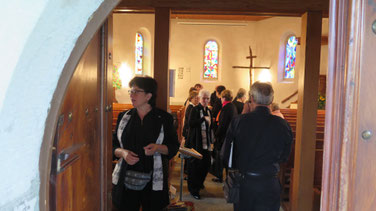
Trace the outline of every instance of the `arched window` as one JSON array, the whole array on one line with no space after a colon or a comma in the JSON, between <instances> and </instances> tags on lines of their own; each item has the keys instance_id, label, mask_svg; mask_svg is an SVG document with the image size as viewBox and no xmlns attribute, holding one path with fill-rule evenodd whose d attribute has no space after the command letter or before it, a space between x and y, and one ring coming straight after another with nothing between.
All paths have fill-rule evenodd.
<instances>
[{"instance_id":1,"label":"arched window","mask_svg":"<svg viewBox=\"0 0 376 211\"><path fill-rule=\"evenodd\" d=\"M284 74L284 79L293 79L295 75L295 69L296 51L296 47L298 43L298 41L297 37L293 36L290 36L287 41L285 49L285 55Z\"/></svg>"},{"instance_id":2,"label":"arched window","mask_svg":"<svg viewBox=\"0 0 376 211\"><path fill-rule=\"evenodd\" d=\"M204 79L218 79L218 59L219 55L218 52L219 50L218 45L216 41L209 41L205 44L204 61L204 76L203 74Z\"/></svg>"},{"instance_id":3,"label":"arched window","mask_svg":"<svg viewBox=\"0 0 376 211\"><path fill-rule=\"evenodd\" d=\"M143 52L144 44L143 37L141 33L136 33L135 50L135 74L143 74Z\"/></svg>"}]
</instances>

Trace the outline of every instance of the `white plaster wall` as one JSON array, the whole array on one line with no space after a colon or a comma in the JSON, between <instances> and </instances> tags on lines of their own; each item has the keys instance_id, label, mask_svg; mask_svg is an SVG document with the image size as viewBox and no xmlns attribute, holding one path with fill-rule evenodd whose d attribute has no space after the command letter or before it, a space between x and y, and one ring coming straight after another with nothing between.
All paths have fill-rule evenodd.
<instances>
[{"instance_id":1,"label":"white plaster wall","mask_svg":"<svg viewBox=\"0 0 376 211\"><path fill-rule=\"evenodd\" d=\"M179 22L194 22L194 20L171 20L171 27L170 68L178 70L181 66L185 69L183 79L176 78L175 98L171 98L171 102L177 104L182 104L188 96L188 89L197 83L203 84L204 88L212 92L216 86L220 84L236 93L240 87L249 88L249 74L247 69L235 69L231 66L239 65L249 66L249 61L245 57L249 55L248 45L252 47L256 45L256 41L255 37L256 33L255 28L256 22L237 22L245 26L209 25L184 25ZM214 40L218 42L219 46L219 79L216 81L204 80L202 76L204 52L204 46L208 40ZM235 23L232 21L215 21L223 23Z\"/></svg>"},{"instance_id":2,"label":"white plaster wall","mask_svg":"<svg viewBox=\"0 0 376 211\"><path fill-rule=\"evenodd\" d=\"M20 56L28 36L29 36L36 24L40 14L46 6L47 0L41 0L37 1L27 1L5 2L1 3L0 11L1 17L5 17L7 21L0 21L0 40L3 42L0 42L0 49L3 49L3 54L0 58L0 64L2 64L0 82L0 111L1 111L5 95L14 69ZM7 19L10 17L25 17L23 18L17 18Z\"/></svg>"},{"instance_id":3,"label":"white plaster wall","mask_svg":"<svg viewBox=\"0 0 376 211\"><path fill-rule=\"evenodd\" d=\"M135 63L135 36L138 31L143 35L144 39L144 62L143 66L144 70L144 75L153 76L154 35L154 14L116 14L116 12L113 16L114 31L113 40L114 64L119 66L123 63L126 63L132 72L134 77ZM130 103L130 98L128 94L128 90L127 86L123 86L122 88L116 91L116 98L119 103Z\"/></svg>"},{"instance_id":4,"label":"white plaster wall","mask_svg":"<svg viewBox=\"0 0 376 211\"><path fill-rule=\"evenodd\" d=\"M0 35L1 41L0 61L2 65L0 84L0 168L0 210L39 210L39 173L38 166L40 150L47 115L52 97L62 70L77 40L93 14L104 0L32 0L21 0L17 1L5 1L1 3L0 17L3 21L0 26L2 31Z\"/></svg>"},{"instance_id":5,"label":"white plaster wall","mask_svg":"<svg viewBox=\"0 0 376 211\"><path fill-rule=\"evenodd\" d=\"M249 74L247 69L232 69L233 65L249 66L249 60L245 58L249 53L248 46L251 46L253 53L258 58L254 59L254 66L271 66L270 71L272 75L272 83L275 89L275 102L279 102L297 90L297 79L287 84L277 80L280 56L280 50L281 38L287 34L294 34L300 37L301 22L301 18L293 17L275 17L256 22L242 21L216 21L177 19L171 20L170 29L170 58L169 65L170 69L176 69L183 68L184 72L183 79L178 79L176 71L175 86L175 96L170 99L171 104L181 104L186 100L188 89L196 83L202 83L205 89L213 91L216 85L223 84L235 94L239 88L249 88ZM146 27L154 34L154 15L128 14L114 15L114 62L126 61L133 65L134 61L134 38L137 28ZM219 53L220 57L219 62L219 80L215 81L203 80L202 76L203 64L203 53L204 45L207 41L212 39L218 41L220 50ZM180 24L183 22L212 22L244 24L244 26L200 25L190 25ZM327 46L322 46L320 73L325 75L327 71ZM116 97L119 103L130 103L127 89L116 90ZM323 35L328 35L328 22L326 18L323 21ZM298 45L297 60L297 72L301 71L301 66L299 62L300 47ZM260 70L255 70L255 80L257 80ZM285 107L289 105L289 102L280 106ZM298 99L293 97L292 101Z\"/></svg>"},{"instance_id":6,"label":"white plaster wall","mask_svg":"<svg viewBox=\"0 0 376 211\"><path fill-rule=\"evenodd\" d=\"M321 48L321 55L320 74L323 75L327 75L328 69L328 45L322 45ZM322 23L322 35L324 36L328 36L329 32L329 25L328 18L323 18Z\"/></svg>"},{"instance_id":7,"label":"white plaster wall","mask_svg":"<svg viewBox=\"0 0 376 211\"><path fill-rule=\"evenodd\" d=\"M281 59L280 55L284 49L285 43L285 35L293 35L300 36L301 30L301 18L295 17L275 17L257 22L257 39L258 41L254 52L259 57L255 59L255 65L260 66L271 66L270 71L272 75L272 82L275 93L274 102L280 103L284 99L292 94L297 90L298 80L298 72L302 69L299 62L300 52L300 45L297 46L296 67L296 76L294 81L290 82L284 82L278 81L278 74L283 74L284 54ZM260 71L255 70L255 79L257 79ZM279 105L284 108L289 105L289 103ZM283 49L279 49L282 43ZM282 66L278 64L282 61Z\"/></svg>"}]
</instances>

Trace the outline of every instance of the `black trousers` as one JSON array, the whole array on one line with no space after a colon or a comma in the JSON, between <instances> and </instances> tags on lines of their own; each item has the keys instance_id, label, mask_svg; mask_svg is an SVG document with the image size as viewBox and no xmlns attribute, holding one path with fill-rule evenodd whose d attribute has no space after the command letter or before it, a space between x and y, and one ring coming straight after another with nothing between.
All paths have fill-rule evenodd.
<instances>
[{"instance_id":1,"label":"black trousers","mask_svg":"<svg viewBox=\"0 0 376 211\"><path fill-rule=\"evenodd\" d=\"M214 176L221 180L223 180L223 172L224 166L220 156L221 146L222 148L223 143L220 143L220 140L214 143L214 149L212 154L214 161L211 172ZM227 174L227 167L226 169L226 176Z\"/></svg>"},{"instance_id":2,"label":"black trousers","mask_svg":"<svg viewBox=\"0 0 376 211\"><path fill-rule=\"evenodd\" d=\"M202 153L203 158L201 160L194 158L190 158L188 164L188 190L192 193L199 193L199 191L203 185L204 182L206 177L209 170L211 161L210 152L206 150L205 149Z\"/></svg>"},{"instance_id":3,"label":"black trousers","mask_svg":"<svg viewBox=\"0 0 376 211\"><path fill-rule=\"evenodd\" d=\"M281 187L278 178L274 177L253 177L247 176L242 181L240 185L240 200L238 206L240 211L279 211L280 205L280 197Z\"/></svg>"},{"instance_id":4,"label":"black trousers","mask_svg":"<svg viewBox=\"0 0 376 211\"><path fill-rule=\"evenodd\" d=\"M157 211L162 210L166 207L167 207L169 203L169 199L168 190L157 191L153 191L151 185L152 187L152 180L145 188L145 189L141 191L137 191L128 189L125 190L122 206L119 210L120 211L139 211L141 206L143 211Z\"/></svg>"}]
</instances>

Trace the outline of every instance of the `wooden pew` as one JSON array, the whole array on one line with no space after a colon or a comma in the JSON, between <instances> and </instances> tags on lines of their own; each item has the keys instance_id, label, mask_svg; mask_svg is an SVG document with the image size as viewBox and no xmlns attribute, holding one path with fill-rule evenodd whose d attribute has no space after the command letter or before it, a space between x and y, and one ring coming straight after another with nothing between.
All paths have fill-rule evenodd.
<instances>
[{"instance_id":1,"label":"wooden pew","mask_svg":"<svg viewBox=\"0 0 376 211\"><path fill-rule=\"evenodd\" d=\"M321 110L318 110L317 115L316 141L315 154L314 180L313 193L314 191L314 210L318 210L320 206L320 199L322 176L323 152L324 135L325 125L325 111ZM281 172L280 176L281 182L283 188L281 199L282 197L282 205L285 210L290 210L290 206L289 203L291 198L291 194L293 181L294 155L294 143L292 147L292 152L290 155L289 161L285 164L281 166ZM288 121L293 131L294 142L295 144L295 137L297 114L297 109L281 109L281 113L285 116L286 121Z\"/></svg>"}]
</instances>

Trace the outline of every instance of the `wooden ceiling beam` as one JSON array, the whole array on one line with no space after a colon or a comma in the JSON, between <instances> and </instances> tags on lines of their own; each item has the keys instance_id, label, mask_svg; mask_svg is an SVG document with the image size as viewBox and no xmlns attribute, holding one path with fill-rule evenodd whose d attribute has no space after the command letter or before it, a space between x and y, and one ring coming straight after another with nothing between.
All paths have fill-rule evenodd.
<instances>
[{"instance_id":1,"label":"wooden ceiling beam","mask_svg":"<svg viewBox=\"0 0 376 211\"><path fill-rule=\"evenodd\" d=\"M222 15L227 13L248 15L269 16L299 16L308 11L322 11L324 17L328 17L329 4L329 0L302 0L298 1L294 0L250 0L246 1L242 0L207 0L203 1L193 0L123 0L117 7L118 10L129 8L147 8L166 7L170 8L173 14L215 14Z\"/></svg>"},{"instance_id":2,"label":"wooden ceiling beam","mask_svg":"<svg viewBox=\"0 0 376 211\"><path fill-rule=\"evenodd\" d=\"M322 36L321 37L321 45L328 45L328 36L324 35ZM301 38L299 37L297 37L298 41L298 44L299 46L301 42Z\"/></svg>"},{"instance_id":3,"label":"wooden ceiling beam","mask_svg":"<svg viewBox=\"0 0 376 211\"><path fill-rule=\"evenodd\" d=\"M258 21L270 18L270 16L256 16L236 15L214 15L200 14L195 15L189 14L171 14L171 19L185 19L204 20L227 20L246 21Z\"/></svg>"}]
</instances>

